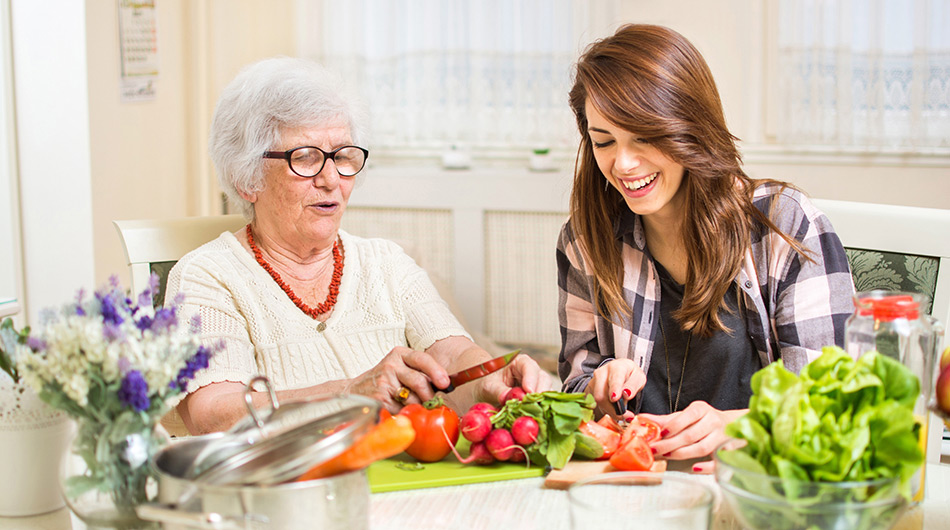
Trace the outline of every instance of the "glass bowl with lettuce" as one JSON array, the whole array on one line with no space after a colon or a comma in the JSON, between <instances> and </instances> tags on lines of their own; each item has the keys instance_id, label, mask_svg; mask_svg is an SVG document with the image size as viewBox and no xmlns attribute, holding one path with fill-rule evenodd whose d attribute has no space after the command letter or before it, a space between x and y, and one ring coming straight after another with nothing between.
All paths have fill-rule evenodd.
<instances>
[{"instance_id":1,"label":"glass bowl with lettuce","mask_svg":"<svg viewBox=\"0 0 950 530\"><path fill-rule=\"evenodd\" d=\"M921 388L918 379L898 361L871 351L855 361L839 348L829 347L797 375L785 369L780 361L772 364L753 375L749 413L726 426L726 434L732 437L715 451L716 479L724 498L740 523L751 529L840 529L859 530L891 528L908 506L911 496L911 479L923 464L924 456L919 444L920 425L913 415L913 407Z\"/></svg>"}]
</instances>

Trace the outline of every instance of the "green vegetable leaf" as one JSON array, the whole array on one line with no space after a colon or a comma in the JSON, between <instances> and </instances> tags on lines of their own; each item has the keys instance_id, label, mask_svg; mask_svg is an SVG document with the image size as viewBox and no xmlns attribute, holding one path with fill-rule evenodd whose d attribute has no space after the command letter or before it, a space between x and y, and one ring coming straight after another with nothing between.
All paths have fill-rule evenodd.
<instances>
[{"instance_id":1,"label":"green vegetable leaf","mask_svg":"<svg viewBox=\"0 0 950 530\"><path fill-rule=\"evenodd\" d=\"M894 400L911 409L920 393L920 382L904 365L886 356L877 354L874 358L873 370L883 383L886 398Z\"/></svg>"}]
</instances>

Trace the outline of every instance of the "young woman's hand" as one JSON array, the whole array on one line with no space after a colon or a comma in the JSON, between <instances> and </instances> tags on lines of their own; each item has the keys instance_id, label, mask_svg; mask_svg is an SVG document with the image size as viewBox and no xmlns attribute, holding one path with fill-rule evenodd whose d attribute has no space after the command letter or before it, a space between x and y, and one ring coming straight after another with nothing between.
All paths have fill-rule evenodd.
<instances>
[{"instance_id":1,"label":"young woman's hand","mask_svg":"<svg viewBox=\"0 0 950 530\"><path fill-rule=\"evenodd\" d=\"M629 400L643 388L646 382L646 374L630 359L615 359L601 366L595 370L588 384L586 391L593 396L601 413L616 416L616 410L614 404L621 399Z\"/></svg>"},{"instance_id":2,"label":"young woman's hand","mask_svg":"<svg viewBox=\"0 0 950 530\"><path fill-rule=\"evenodd\" d=\"M503 404L502 401L505 395L514 387L520 387L527 393L539 392L558 389L558 382L547 372L543 370L534 359L524 353L514 358L510 364L500 371L487 377L482 378L477 394L478 401Z\"/></svg>"},{"instance_id":3,"label":"young woman's hand","mask_svg":"<svg viewBox=\"0 0 950 530\"><path fill-rule=\"evenodd\" d=\"M704 401L694 401L684 410L668 415L641 414L654 421L661 426L661 439L650 446L655 450L656 454L667 458L680 460L700 458L711 455L716 448L728 438L724 432L724 427L738 417L746 413L748 409L719 411ZM699 471L709 471L712 467L699 464Z\"/></svg>"}]
</instances>

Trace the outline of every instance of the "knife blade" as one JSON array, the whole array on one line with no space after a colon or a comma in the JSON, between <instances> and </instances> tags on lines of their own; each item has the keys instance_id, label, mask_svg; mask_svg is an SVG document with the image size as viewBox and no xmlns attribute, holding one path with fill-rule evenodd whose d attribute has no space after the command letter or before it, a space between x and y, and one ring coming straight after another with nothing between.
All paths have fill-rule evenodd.
<instances>
[{"instance_id":1,"label":"knife blade","mask_svg":"<svg viewBox=\"0 0 950 530\"><path fill-rule=\"evenodd\" d=\"M451 392L459 386L490 374L503 368L512 362L512 360L520 354L521 350L519 349L508 353L455 373L449 375L450 385L444 389L438 389L433 385L433 390L447 393Z\"/></svg>"},{"instance_id":2,"label":"knife blade","mask_svg":"<svg viewBox=\"0 0 950 530\"><path fill-rule=\"evenodd\" d=\"M622 397L617 401L613 403L616 415L617 415L618 419L616 420L618 425L622 428L626 428L627 422L622 418L628 409L628 405L627 400Z\"/></svg>"}]
</instances>

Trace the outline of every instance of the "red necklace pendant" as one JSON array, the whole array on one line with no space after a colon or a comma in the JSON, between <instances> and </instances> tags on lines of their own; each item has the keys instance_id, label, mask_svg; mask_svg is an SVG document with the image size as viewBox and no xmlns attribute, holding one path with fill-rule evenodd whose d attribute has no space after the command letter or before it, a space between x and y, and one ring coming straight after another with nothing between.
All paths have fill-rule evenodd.
<instances>
[{"instance_id":1,"label":"red necklace pendant","mask_svg":"<svg viewBox=\"0 0 950 530\"><path fill-rule=\"evenodd\" d=\"M313 319L317 319L318 315L325 314L332 310L337 300L344 262L344 249L340 238L335 241L332 250L334 262L334 268L326 300L315 307L311 307L304 303L282 279L279 275L263 257L261 250L255 244L250 224L247 224L246 231L248 242L257 262L264 268L298 308Z\"/></svg>"}]
</instances>

